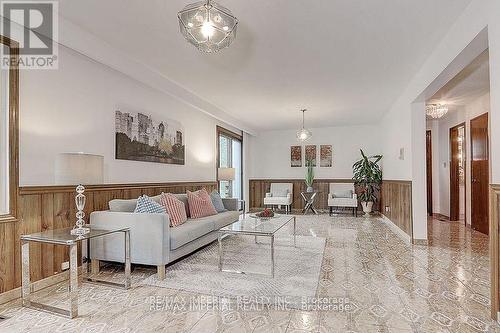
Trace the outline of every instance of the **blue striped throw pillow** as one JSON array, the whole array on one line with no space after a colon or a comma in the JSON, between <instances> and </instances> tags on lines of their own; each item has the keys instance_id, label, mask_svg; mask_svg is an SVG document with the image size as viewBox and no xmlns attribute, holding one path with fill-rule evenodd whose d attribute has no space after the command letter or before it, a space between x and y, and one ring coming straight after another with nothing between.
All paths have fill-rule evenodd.
<instances>
[{"instance_id":1,"label":"blue striped throw pillow","mask_svg":"<svg viewBox=\"0 0 500 333\"><path fill-rule=\"evenodd\" d=\"M158 203L154 201L146 195L142 195L144 196L140 196L137 200L137 204L134 213L161 213L166 214L166 211L164 207Z\"/></svg>"}]
</instances>

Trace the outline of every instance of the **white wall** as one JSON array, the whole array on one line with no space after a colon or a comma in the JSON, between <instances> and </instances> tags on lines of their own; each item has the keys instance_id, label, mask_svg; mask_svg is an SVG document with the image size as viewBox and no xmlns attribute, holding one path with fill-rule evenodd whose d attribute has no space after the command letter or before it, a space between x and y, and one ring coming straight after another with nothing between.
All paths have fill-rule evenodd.
<instances>
[{"instance_id":1,"label":"white wall","mask_svg":"<svg viewBox=\"0 0 500 333\"><path fill-rule=\"evenodd\" d=\"M414 147L420 147L420 143L425 142L425 128L412 112L423 113L424 107L416 108L413 104L425 90L469 44L483 29L488 28L490 60L491 102L490 125L491 134L490 138L492 174L491 182L500 184L500 154L496 154L500 149L500 21L497 16L500 11L500 0L473 0L468 7L451 28L441 42L404 90L380 123L383 136L383 153L385 157L384 166L385 178L392 179L412 180L412 192L414 235L418 240L427 238L425 211L426 194L425 187L425 173L423 178L418 171L425 168L425 157L419 152L414 151ZM397 159L399 148L404 147L407 152L408 159L402 160Z\"/></svg>"},{"instance_id":2,"label":"white wall","mask_svg":"<svg viewBox=\"0 0 500 333\"><path fill-rule=\"evenodd\" d=\"M363 149L368 154L372 155L381 153L380 132L378 126L361 126L332 127L312 129L313 137L306 144L320 145L325 144L331 144L333 149L333 167L315 167L315 177L319 179L331 178L348 179L352 178L352 165L360 156L359 148ZM296 130L282 130L278 131L261 132L258 136L250 138L250 154L252 160L248 177L255 179L265 178L282 179L299 179L305 177L305 167L299 168L290 166L290 146L299 144L296 138ZM317 153L319 162L319 146Z\"/></svg>"},{"instance_id":3,"label":"white wall","mask_svg":"<svg viewBox=\"0 0 500 333\"><path fill-rule=\"evenodd\" d=\"M59 70L22 70L20 80L20 185L49 185L54 183L54 162L56 154L63 152L76 152L80 151L104 155L105 161L105 183L159 182L178 181L215 181L216 132L215 128L219 121L172 96L149 87L121 73L61 46L59 52ZM133 161L115 160L114 112L118 108L147 112L158 118L164 117L177 120L183 124L185 132L186 158L185 166Z\"/></svg>"}]
</instances>

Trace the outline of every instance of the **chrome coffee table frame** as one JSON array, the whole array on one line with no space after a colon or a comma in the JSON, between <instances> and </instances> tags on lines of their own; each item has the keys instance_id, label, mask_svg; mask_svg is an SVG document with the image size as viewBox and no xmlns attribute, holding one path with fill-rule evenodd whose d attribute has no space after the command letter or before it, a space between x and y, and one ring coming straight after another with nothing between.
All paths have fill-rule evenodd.
<instances>
[{"instance_id":1,"label":"chrome coffee table frame","mask_svg":"<svg viewBox=\"0 0 500 333\"><path fill-rule=\"evenodd\" d=\"M279 218L284 218L288 220L282 224L275 229L268 231L234 230L227 229L227 227L220 229L218 233L218 250L219 260L218 265L219 271L224 272L234 273L241 274L249 274L266 276L274 278L275 272L274 240L275 233L277 232L285 226L289 224L289 222L293 220L293 246L296 247L296 216L289 216L283 215ZM228 235L246 235L255 237L255 242L257 243L257 236L270 237L270 261L271 265L270 274L268 274L257 272L250 272L235 270L223 269L223 256L222 239ZM231 224L230 226L237 223L241 223L243 221L238 221ZM259 223L266 223L264 220Z\"/></svg>"},{"instance_id":2,"label":"chrome coffee table frame","mask_svg":"<svg viewBox=\"0 0 500 333\"><path fill-rule=\"evenodd\" d=\"M131 284L130 240L130 232L129 228L122 228L110 230L97 229L91 228L91 232L85 235L79 236L70 234L71 228L56 229L38 233L21 236L22 272L22 306L35 309L58 315L72 319L78 316L78 264L77 259L78 253L77 248L79 242L87 241L87 256L90 256L90 239L100 237L119 232L124 232L125 283L121 284L97 279L94 277L88 277L90 268L87 261L83 263L83 270L87 276L83 275L82 279L96 284L129 289ZM31 292L29 248L30 242L34 242L58 245L66 245L69 249L69 292L70 306L69 310L52 306L37 302L32 301L30 297Z\"/></svg>"}]
</instances>

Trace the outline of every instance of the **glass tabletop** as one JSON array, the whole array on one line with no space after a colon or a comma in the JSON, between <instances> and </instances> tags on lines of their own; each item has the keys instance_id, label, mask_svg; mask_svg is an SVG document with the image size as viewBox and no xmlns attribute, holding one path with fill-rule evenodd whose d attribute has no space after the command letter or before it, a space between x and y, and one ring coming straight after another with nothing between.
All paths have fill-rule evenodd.
<instances>
[{"instance_id":1,"label":"glass tabletop","mask_svg":"<svg viewBox=\"0 0 500 333\"><path fill-rule=\"evenodd\" d=\"M220 232L233 233L260 234L271 235L275 233L294 218L293 216L289 216L281 215L281 216L272 218L268 220L263 220L256 218L248 217L233 223L220 229Z\"/></svg>"},{"instance_id":2,"label":"glass tabletop","mask_svg":"<svg viewBox=\"0 0 500 333\"><path fill-rule=\"evenodd\" d=\"M21 240L29 241L33 241L56 244L63 244L67 245L72 244L76 242L117 232L121 232L130 229L126 227L122 228L108 229L95 228L90 225L86 225L84 226L90 228L90 232L86 234L82 235L72 235L71 231L73 227L62 228L58 229L54 229L36 233L24 235L21 235Z\"/></svg>"}]
</instances>

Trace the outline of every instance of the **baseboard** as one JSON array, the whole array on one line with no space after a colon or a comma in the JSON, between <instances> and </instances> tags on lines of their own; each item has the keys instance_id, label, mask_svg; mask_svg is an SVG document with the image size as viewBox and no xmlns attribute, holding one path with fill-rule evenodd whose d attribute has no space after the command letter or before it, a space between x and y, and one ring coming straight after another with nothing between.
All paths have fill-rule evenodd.
<instances>
[{"instance_id":1,"label":"baseboard","mask_svg":"<svg viewBox=\"0 0 500 333\"><path fill-rule=\"evenodd\" d=\"M385 224L389 226L393 232L403 240L409 245L413 244L412 243L412 240L410 236L408 235L396 225L388 218L383 214L380 214L381 217Z\"/></svg>"},{"instance_id":2,"label":"baseboard","mask_svg":"<svg viewBox=\"0 0 500 333\"><path fill-rule=\"evenodd\" d=\"M448 220L448 221L450 220L449 217L443 214L437 213L433 213L432 217L433 217L439 220Z\"/></svg>"},{"instance_id":3,"label":"baseboard","mask_svg":"<svg viewBox=\"0 0 500 333\"><path fill-rule=\"evenodd\" d=\"M428 246L428 240L426 239L413 239L413 245L417 245Z\"/></svg>"},{"instance_id":4,"label":"baseboard","mask_svg":"<svg viewBox=\"0 0 500 333\"><path fill-rule=\"evenodd\" d=\"M69 280L69 270L65 271L40 280L31 283L31 292L33 293L54 285L64 281ZM0 304L4 304L22 297L22 289L23 288L19 287L0 294ZM81 272L81 267L79 267L79 275Z\"/></svg>"}]
</instances>

